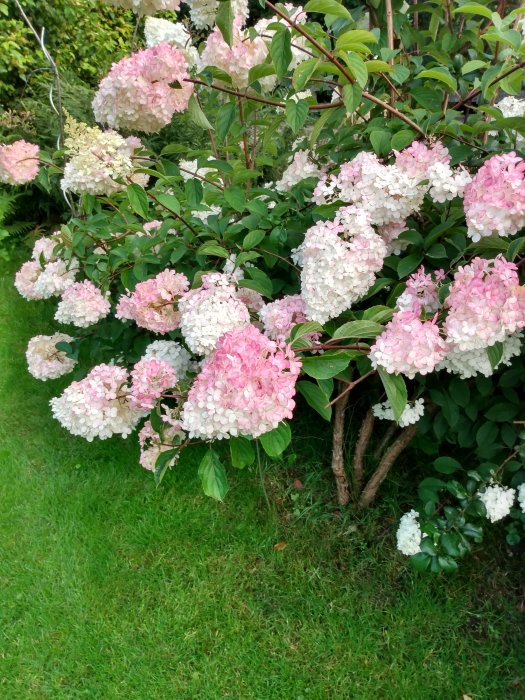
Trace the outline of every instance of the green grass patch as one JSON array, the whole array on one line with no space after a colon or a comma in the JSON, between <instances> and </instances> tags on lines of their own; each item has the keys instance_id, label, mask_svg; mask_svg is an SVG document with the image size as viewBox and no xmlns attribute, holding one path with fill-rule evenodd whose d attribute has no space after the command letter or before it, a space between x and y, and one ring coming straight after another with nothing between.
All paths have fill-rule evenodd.
<instances>
[{"instance_id":1,"label":"green grass patch","mask_svg":"<svg viewBox=\"0 0 525 700\"><path fill-rule=\"evenodd\" d=\"M196 473L199 454L188 452L157 490L151 475L138 467L135 439L87 443L68 434L52 419L48 402L69 380L39 383L26 372L24 352L30 336L51 331L53 304L23 301L12 288L13 265L7 266L0 281L0 698L7 700L118 700L223 700L319 700L323 699L460 700L465 693L473 699L504 700L525 696L524 653L520 638L523 615L518 559L492 545L450 577L421 576L409 570L394 546L398 487L393 482L382 504L359 521L340 513L327 497L325 425L317 426L312 437L307 423L293 442L293 457L270 468L265 482L275 507L268 513L256 472L229 470L231 489L223 505L202 496Z\"/></svg>"}]
</instances>

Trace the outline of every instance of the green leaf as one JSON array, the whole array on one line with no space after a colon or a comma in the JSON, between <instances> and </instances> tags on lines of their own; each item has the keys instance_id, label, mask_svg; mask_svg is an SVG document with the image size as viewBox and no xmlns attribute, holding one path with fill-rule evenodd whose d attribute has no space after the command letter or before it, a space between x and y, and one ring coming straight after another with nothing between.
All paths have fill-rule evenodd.
<instances>
[{"instance_id":1,"label":"green leaf","mask_svg":"<svg viewBox=\"0 0 525 700\"><path fill-rule=\"evenodd\" d=\"M343 99L344 103L347 113L351 114L356 111L360 104L362 99L362 88L356 83L352 84L345 84L343 87Z\"/></svg>"},{"instance_id":2,"label":"green leaf","mask_svg":"<svg viewBox=\"0 0 525 700\"><path fill-rule=\"evenodd\" d=\"M341 17L347 19L352 19L350 12L341 4L335 0L310 0L304 7L304 12L313 12L327 15L331 15L335 17Z\"/></svg>"},{"instance_id":3,"label":"green leaf","mask_svg":"<svg viewBox=\"0 0 525 700\"><path fill-rule=\"evenodd\" d=\"M266 279L246 279L246 278L239 281L239 286L242 287L252 289L258 292L262 295L268 298L271 298L273 293L273 288L271 282L268 278Z\"/></svg>"},{"instance_id":4,"label":"green leaf","mask_svg":"<svg viewBox=\"0 0 525 700\"><path fill-rule=\"evenodd\" d=\"M439 502L439 491L446 487L446 483L439 479L432 477L428 477L419 483L418 488L418 497L424 502Z\"/></svg>"},{"instance_id":5,"label":"green leaf","mask_svg":"<svg viewBox=\"0 0 525 700\"><path fill-rule=\"evenodd\" d=\"M405 148L409 145L414 141L416 137L413 131L407 129L403 129L392 135L391 141L391 149L400 151Z\"/></svg>"},{"instance_id":6,"label":"green leaf","mask_svg":"<svg viewBox=\"0 0 525 700\"><path fill-rule=\"evenodd\" d=\"M406 407L407 401L407 390L404 378L400 375L391 374L385 371L382 367L378 367L377 370L384 387L396 421L398 421Z\"/></svg>"},{"instance_id":7,"label":"green leaf","mask_svg":"<svg viewBox=\"0 0 525 700\"><path fill-rule=\"evenodd\" d=\"M357 30L350 30L339 36L336 42L336 48L339 49L352 51L354 46L357 44L371 44L377 43L377 36L366 30L359 29Z\"/></svg>"},{"instance_id":8,"label":"green leaf","mask_svg":"<svg viewBox=\"0 0 525 700\"><path fill-rule=\"evenodd\" d=\"M419 572L423 572L429 569L432 557L430 555L423 552L418 553L410 557L409 561L411 565L415 570Z\"/></svg>"},{"instance_id":9,"label":"green leaf","mask_svg":"<svg viewBox=\"0 0 525 700\"><path fill-rule=\"evenodd\" d=\"M292 100L287 100L285 109L287 122L295 134L304 124L309 112L307 101L303 100L296 101Z\"/></svg>"},{"instance_id":10,"label":"green leaf","mask_svg":"<svg viewBox=\"0 0 525 700\"><path fill-rule=\"evenodd\" d=\"M335 376L347 368L351 360L360 355L359 351L328 351L323 354L310 357L306 357L302 359L302 370L307 374L317 379L329 379Z\"/></svg>"},{"instance_id":11,"label":"green leaf","mask_svg":"<svg viewBox=\"0 0 525 700\"><path fill-rule=\"evenodd\" d=\"M422 254L415 253L401 259L399 263L397 268L397 272L399 279L402 279L414 271L420 264L423 258Z\"/></svg>"},{"instance_id":12,"label":"green leaf","mask_svg":"<svg viewBox=\"0 0 525 700\"><path fill-rule=\"evenodd\" d=\"M248 250L258 245L264 238L266 234L265 230L255 229L257 230L250 231L244 238L242 246L243 246L243 249Z\"/></svg>"},{"instance_id":13,"label":"green leaf","mask_svg":"<svg viewBox=\"0 0 525 700\"><path fill-rule=\"evenodd\" d=\"M330 113L336 111L333 109L326 109L323 113L314 124L312 131L310 135L309 142L311 148L315 146L323 128L328 120L330 119L331 115Z\"/></svg>"},{"instance_id":14,"label":"green leaf","mask_svg":"<svg viewBox=\"0 0 525 700\"><path fill-rule=\"evenodd\" d=\"M517 405L510 403L499 403L492 406L485 412L485 416L489 421L504 422L509 422L516 418L518 411Z\"/></svg>"},{"instance_id":15,"label":"green leaf","mask_svg":"<svg viewBox=\"0 0 525 700\"><path fill-rule=\"evenodd\" d=\"M492 345L486 348L486 352L491 366L494 370L499 364L503 356L503 345L501 342L497 342Z\"/></svg>"},{"instance_id":16,"label":"green leaf","mask_svg":"<svg viewBox=\"0 0 525 700\"><path fill-rule=\"evenodd\" d=\"M196 255L203 255L223 258L225 259L229 257L229 251L218 244L213 242L205 242L200 246L196 252Z\"/></svg>"},{"instance_id":17,"label":"green leaf","mask_svg":"<svg viewBox=\"0 0 525 700\"><path fill-rule=\"evenodd\" d=\"M488 64L486 63L488 62L477 59L475 60L467 61L463 66L461 70L462 75L466 75L466 74L484 67Z\"/></svg>"},{"instance_id":18,"label":"green leaf","mask_svg":"<svg viewBox=\"0 0 525 700\"><path fill-rule=\"evenodd\" d=\"M365 64L362 58L356 54L344 54L343 57L345 62L361 88L365 87L368 80L368 72Z\"/></svg>"},{"instance_id":19,"label":"green leaf","mask_svg":"<svg viewBox=\"0 0 525 700\"><path fill-rule=\"evenodd\" d=\"M198 475L201 479L201 483L204 494L219 501L223 501L228 489L228 483L225 468L216 452L211 447L201 461L198 470Z\"/></svg>"},{"instance_id":20,"label":"green leaf","mask_svg":"<svg viewBox=\"0 0 525 700\"><path fill-rule=\"evenodd\" d=\"M286 74L290 63L292 59L291 42L291 34L288 28L283 28L282 30L276 31L272 39L270 49L270 53L275 69L276 73L279 78L283 78Z\"/></svg>"},{"instance_id":21,"label":"green leaf","mask_svg":"<svg viewBox=\"0 0 525 700\"><path fill-rule=\"evenodd\" d=\"M155 464L154 479L157 486L161 483L169 467L171 466L179 451L178 447L173 449L169 449L162 452L158 456Z\"/></svg>"},{"instance_id":22,"label":"green leaf","mask_svg":"<svg viewBox=\"0 0 525 700\"><path fill-rule=\"evenodd\" d=\"M451 474L461 468L461 464L456 460L450 457L444 456L442 457L438 457L434 462L434 466L437 471L444 474Z\"/></svg>"},{"instance_id":23,"label":"green leaf","mask_svg":"<svg viewBox=\"0 0 525 700\"><path fill-rule=\"evenodd\" d=\"M369 74L381 72L389 73L394 71L394 67L384 61L372 59L366 62L365 66Z\"/></svg>"},{"instance_id":24,"label":"green leaf","mask_svg":"<svg viewBox=\"0 0 525 700\"><path fill-rule=\"evenodd\" d=\"M231 127L235 121L236 115L236 105L232 102L228 102L220 107L217 113L217 116L215 124L215 130L217 139L222 143L228 134Z\"/></svg>"},{"instance_id":25,"label":"green leaf","mask_svg":"<svg viewBox=\"0 0 525 700\"><path fill-rule=\"evenodd\" d=\"M330 421L332 414L332 406L326 407L330 400L329 396L327 396L318 384L306 381L299 381L296 385L297 389L304 397L309 405L322 416L325 420Z\"/></svg>"},{"instance_id":26,"label":"green leaf","mask_svg":"<svg viewBox=\"0 0 525 700\"><path fill-rule=\"evenodd\" d=\"M525 237L521 237L512 241L509 245L505 256L508 260L513 261L521 251L525 245Z\"/></svg>"},{"instance_id":27,"label":"green leaf","mask_svg":"<svg viewBox=\"0 0 525 700\"><path fill-rule=\"evenodd\" d=\"M492 20L492 11L488 8L480 4L476 3L469 3L453 10L453 14L461 13L466 14L477 14Z\"/></svg>"},{"instance_id":28,"label":"green leaf","mask_svg":"<svg viewBox=\"0 0 525 700\"><path fill-rule=\"evenodd\" d=\"M216 15L215 22L221 33L226 43L231 47L233 43L233 12L230 0L219 0L219 7Z\"/></svg>"},{"instance_id":29,"label":"green leaf","mask_svg":"<svg viewBox=\"0 0 525 700\"><path fill-rule=\"evenodd\" d=\"M273 458L280 456L290 443L291 439L291 431L287 421L282 421L275 429L260 436L259 439L262 446L267 455Z\"/></svg>"},{"instance_id":30,"label":"green leaf","mask_svg":"<svg viewBox=\"0 0 525 700\"><path fill-rule=\"evenodd\" d=\"M241 212L245 210L247 204L244 192L240 187L236 186L226 187L224 191L224 198L229 205L236 211Z\"/></svg>"},{"instance_id":31,"label":"green leaf","mask_svg":"<svg viewBox=\"0 0 525 700\"><path fill-rule=\"evenodd\" d=\"M296 68L293 75L292 82L293 87L297 91L303 90L314 73L320 63L320 59L316 58L310 58L301 62Z\"/></svg>"},{"instance_id":32,"label":"green leaf","mask_svg":"<svg viewBox=\"0 0 525 700\"><path fill-rule=\"evenodd\" d=\"M338 328L333 335L333 339L352 338L374 338L383 331L383 326L376 322L368 320L347 322Z\"/></svg>"},{"instance_id":33,"label":"green leaf","mask_svg":"<svg viewBox=\"0 0 525 700\"><path fill-rule=\"evenodd\" d=\"M440 81L450 87L452 91L457 91L457 82L447 69L442 67L436 67L436 68L425 70L421 72L417 75L417 78L428 78Z\"/></svg>"},{"instance_id":34,"label":"green leaf","mask_svg":"<svg viewBox=\"0 0 525 700\"><path fill-rule=\"evenodd\" d=\"M370 141L375 153L380 156L386 156L390 150L390 132L385 130L375 129L370 134Z\"/></svg>"},{"instance_id":35,"label":"green leaf","mask_svg":"<svg viewBox=\"0 0 525 700\"><path fill-rule=\"evenodd\" d=\"M149 207L148 197L144 188L137 184L129 184L126 189L126 194L132 208L138 215L144 219L148 219L149 215L148 211Z\"/></svg>"},{"instance_id":36,"label":"green leaf","mask_svg":"<svg viewBox=\"0 0 525 700\"><path fill-rule=\"evenodd\" d=\"M174 213L179 214L181 209L180 203L175 195L163 194L156 194L155 197L159 204L166 209Z\"/></svg>"},{"instance_id":37,"label":"green leaf","mask_svg":"<svg viewBox=\"0 0 525 700\"><path fill-rule=\"evenodd\" d=\"M203 189L201 181L195 178L191 178L184 183L184 187L188 205L191 209L195 209L199 205L202 200L203 194Z\"/></svg>"},{"instance_id":38,"label":"green leaf","mask_svg":"<svg viewBox=\"0 0 525 700\"><path fill-rule=\"evenodd\" d=\"M323 333L324 331L323 327L318 322L310 321L305 323L296 324L292 329L290 333L290 340L293 348L293 343L298 340L311 333Z\"/></svg>"},{"instance_id":39,"label":"green leaf","mask_svg":"<svg viewBox=\"0 0 525 700\"><path fill-rule=\"evenodd\" d=\"M245 437L240 436L238 437L233 437L229 439L230 451L232 464L235 468L242 469L254 463L255 459L255 450L252 440Z\"/></svg>"},{"instance_id":40,"label":"green leaf","mask_svg":"<svg viewBox=\"0 0 525 700\"><path fill-rule=\"evenodd\" d=\"M188 105L188 116L190 120L202 129L206 129L213 130L213 126L211 125L203 111L200 106L194 94L191 95ZM221 1L221 5L230 3L223 2Z\"/></svg>"}]
</instances>

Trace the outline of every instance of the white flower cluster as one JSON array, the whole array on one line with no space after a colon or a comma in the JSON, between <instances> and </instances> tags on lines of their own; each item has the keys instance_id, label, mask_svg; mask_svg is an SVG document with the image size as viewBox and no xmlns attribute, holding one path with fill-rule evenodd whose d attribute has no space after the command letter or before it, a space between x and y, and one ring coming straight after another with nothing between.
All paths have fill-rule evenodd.
<instances>
[{"instance_id":1,"label":"white flower cluster","mask_svg":"<svg viewBox=\"0 0 525 700\"><path fill-rule=\"evenodd\" d=\"M417 177L412 177L403 169L397 165L384 165L375 154L362 151L351 161L342 165L338 176L326 177L320 180L314 192L314 200L318 205L339 200L357 205L369 214L370 224L379 226L404 220L421 207L426 190L425 186L419 185Z\"/></svg>"},{"instance_id":2,"label":"white flower cluster","mask_svg":"<svg viewBox=\"0 0 525 700\"><path fill-rule=\"evenodd\" d=\"M133 152L141 143L136 139L124 139L120 134L111 130L103 131L97 127L90 127L68 118L65 146L69 159L65 166L61 186L64 192L70 191L77 194L110 195L125 188L128 179L146 187L149 177L143 174L135 174L132 159Z\"/></svg>"},{"instance_id":3,"label":"white flower cluster","mask_svg":"<svg viewBox=\"0 0 525 700\"><path fill-rule=\"evenodd\" d=\"M107 0L111 5L125 9L131 10L139 15L151 15L163 11L177 11L180 6L180 0Z\"/></svg>"},{"instance_id":4,"label":"white flower cluster","mask_svg":"<svg viewBox=\"0 0 525 700\"><path fill-rule=\"evenodd\" d=\"M525 513L525 483L523 483L518 486L517 491L517 496L519 505L523 513Z\"/></svg>"},{"instance_id":5,"label":"white flower cluster","mask_svg":"<svg viewBox=\"0 0 525 700\"><path fill-rule=\"evenodd\" d=\"M494 371L504 365L510 365L513 357L520 355L521 351L521 342L523 335L522 333L517 333L508 337L502 341L502 356L498 363L494 366L490 363L487 348L484 348L464 351L454 348L447 353L444 359L436 368L436 370L444 369L449 372L457 374L463 379L467 379L477 375L481 374L487 377L492 375Z\"/></svg>"},{"instance_id":6,"label":"white flower cluster","mask_svg":"<svg viewBox=\"0 0 525 700\"><path fill-rule=\"evenodd\" d=\"M346 207L339 210L335 220L316 224L307 230L304 240L300 247L292 251L292 258L301 268L301 295L305 301L307 318L323 323L347 310L371 287L387 253L386 244L370 225L367 213L354 207Z\"/></svg>"},{"instance_id":7,"label":"white flower cluster","mask_svg":"<svg viewBox=\"0 0 525 700\"><path fill-rule=\"evenodd\" d=\"M82 381L76 381L66 388L61 396L51 399L50 403L53 415L69 432L82 437L91 442L96 438L106 439L117 433L125 437L132 432L144 413L132 408L128 399L129 389L126 382L128 378L126 370L120 367L109 365L97 365Z\"/></svg>"},{"instance_id":8,"label":"white flower cluster","mask_svg":"<svg viewBox=\"0 0 525 700\"><path fill-rule=\"evenodd\" d=\"M411 556L417 554L421 551L421 545L422 535L418 520L419 514L414 510L412 510L401 517L397 533L397 549L406 556Z\"/></svg>"},{"instance_id":9,"label":"white flower cluster","mask_svg":"<svg viewBox=\"0 0 525 700\"><path fill-rule=\"evenodd\" d=\"M183 345L175 341L159 340L151 343L147 346L143 359L145 360L154 359L165 362L172 367L178 380L184 377L188 371L192 368L192 363L190 354Z\"/></svg>"},{"instance_id":10,"label":"white flower cluster","mask_svg":"<svg viewBox=\"0 0 525 700\"><path fill-rule=\"evenodd\" d=\"M507 96L494 105L501 111L504 118L519 117L525 116L525 99L521 99L511 96ZM516 140L516 148L523 150L525 146L525 139L518 131L511 131ZM491 132L492 135L497 135L498 132ZM525 23L521 26L525 29Z\"/></svg>"},{"instance_id":11,"label":"white flower cluster","mask_svg":"<svg viewBox=\"0 0 525 700\"><path fill-rule=\"evenodd\" d=\"M185 4L189 5L190 9L190 17L193 24L197 29L205 29L214 25L219 5L219 0L184 0ZM248 0L231 0L231 7L233 18L242 17L244 22L248 18L249 12L249 5Z\"/></svg>"},{"instance_id":12,"label":"white flower cluster","mask_svg":"<svg viewBox=\"0 0 525 700\"><path fill-rule=\"evenodd\" d=\"M111 307L109 300L109 291L104 295L89 279L84 281L72 284L68 289L63 292L61 301L59 302L55 316L55 319L59 322L67 324L72 324L78 327L83 328L93 325L108 315L110 311Z\"/></svg>"},{"instance_id":13,"label":"white flower cluster","mask_svg":"<svg viewBox=\"0 0 525 700\"><path fill-rule=\"evenodd\" d=\"M60 342L70 342L75 339L66 334L58 332L51 336L38 335L30 339L26 352L26 357L30 374L37 379L44 381L51 379L57 378L72 371L76 363L76 361L66 356L65 352L61 351L56 348L56 344Z\"/></svg>"},{"instance_id":14,"label":"white flower cluster","mask_svg":"<svg viewBox=\"0 0 525 700\"><path fill-rule=\"evenodd\" d=\"M464 168L451 169L447 163L437 162L429 166L428 175L430 182L429 194L433 201L439 203L443 203L451 200L458 196L462 197L466 187L473 179L470 175Z\"/></svg>"},{"instance_id":15,"label":"white flower cluster","mask_svg":"<svg viewBox=\"0 0 525 700\"><path fill-rule=\"evenodd\" d=\"M192 211L192 217L193 217L203 222L207 222L208 217L212 215L221 215L221 206L211 204L207 210L198 210Z\"/></svg>"},{"instance_id":16,"label":"white flower cluster","mask_svg":"<svg viewBox=\"0 0 525 700\"><path fill-rule=\"evenodd\" d=\"M417 399L412 405L408 402L397 424L401 427L405 427L409 425L417 423L424 414L424 399ZM387 400L387 402L376 404L371 408L374 416L382 420L394 420L394 414L390 404Z\"/></svg>"},{"instance_id":17,"label":"white flower cluster","mask_svg":"<svg viewBox=\"0 0 525 700\"><path fill-rule=\"evenodd\" d=\"M300 150L295 153L291 162L283 173L281 179L275 183L275 189L280 192L286 192L290 191L292 187L300 182L300 181L309 177L315 177L319 178L322 174L322 170L312 159L314 154L307 150Z\"/></svg>"},{"instance_id":18,"label":"white flower cluster","mask_svg":"<svg viewBox=\"0 0 525 700\"><path fill-rule=\"evenodd\" d=\"M218 273L203 276L202 288L191 290L179 301L180 321L180 328L186 342L192 352L201 355L207 355L213 351L219 338L228 331L245 327L250 323L250 315L247 307L239 298L229 276Z\"/></svg>"},{"instance_id":19,"label":"white flower cluster","mask_svg":"<svg viewBox=\"0 0 525 700\"><path fill-rule=\"evenodd\" d=\"M483 493L477 495L485 506L487 512L486 517L493 523L502 519L510 513L516 494L514 489L496 484L490 484Z\"/></svg>"},{"instance_id":20,"label":"white flower cluster","mask_svg":"<svg viewBox=\"0 0 525 700\"><path fill-rule=\"evenodd\" d=\"M199 58L198 50L192 46L192 42L190 34L182 22L175 23L165 19L153 17L147 17L145 22L144 33L147 47L150 48L161 43L169 43L180 49L184 52L189 67L196 64Z\"/></svg>"},{"instance_id":21,"label":"white flower cluster","mask_svg":"<svg viewBox=\"0 0 525 700\"><path fill-rule=\"evenodd\" d=\"M25 262L15 276L15 286L18 292L27 300L40 300L60 295L75 282L75 278L79 268L78 260L74 258L68 262L59 258L53 253L58 242L57 233L50 237L39 239L34 246L31 260Z\"/></svg>"}]
</instances>

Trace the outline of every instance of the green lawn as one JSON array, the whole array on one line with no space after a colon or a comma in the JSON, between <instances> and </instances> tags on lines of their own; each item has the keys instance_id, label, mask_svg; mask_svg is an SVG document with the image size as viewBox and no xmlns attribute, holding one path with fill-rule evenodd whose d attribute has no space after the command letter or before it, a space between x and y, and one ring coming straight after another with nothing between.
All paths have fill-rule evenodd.
<instances>
[{"instance_id":1,"label":"green lawn","mask_svg":"<svg viewBox=\"0 0 525 700\"><path fill-rule=\"evenodd\" d=\"M324 503L323 444L317 437L312 458L306 433L295 440L296 463L271 467L267 487L276 506L269 514L255 473L230 471L231 491L223 505L201 496L193 456L185 457L157 490L150 474L138 467L135 440L88 443L67 434L51 417L48 401L64 383L39 383L26 372L24 353L29 336L50 330L51 305L24 302L12 288L13 265L7 265L0 281L0 503L0 699L5 700L115 700L220 700L315 700L319 699L460 700L465 693L473 699L500 700L525 697L525 682L519 553L511 558L503 546L491 545L449 579L413 574L395 551L395 485L376 512L357 523ZM306 488L293 496L293 479L300 476Z\"/></svg>"}]
</instances>

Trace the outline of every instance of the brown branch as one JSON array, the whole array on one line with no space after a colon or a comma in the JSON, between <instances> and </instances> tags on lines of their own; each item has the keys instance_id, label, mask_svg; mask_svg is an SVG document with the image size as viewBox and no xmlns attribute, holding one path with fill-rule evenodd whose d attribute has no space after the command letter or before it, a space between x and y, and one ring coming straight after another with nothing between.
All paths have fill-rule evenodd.
<instances>
[{"instance_id":1,"label":"brown branch","mask_svg":"<svg viewBox=\"0 0 525 700\"><path fill-rule=\"evenodd\" d=\"M185 172L189 174L193 177L212 185L219 189L224 190L224 187L219 184L200 175L196 172L194 172L179 165L179 170L183 172Z\"/></svg>"},{"instance_id":2,"label":"brown branch","mask_svg":"<svg viewBox=\"0 0 525 700\"><path fill-rule=\"evenodd\" d=\"M300 25L296 23L268 0L265 0L265 5L271 9L304 37L328 59L332 63L334 64L350 84L356 83L354 77L350 74L346 68L336 57L314 38ZM376 97L370 93L363 91L362 96L372 102L380 106L403 121L417 132L424 138L426 138L425 132L414 122L404 114L391 105Z\"/></svg>"},{"instance_id":3,"label":"brown branch","mask_svg":"<svg viewBox=\"0 0 525 700\"><path fill-rule=\"evenodd\" d=\"M356 380L348 383L347 387L334 399L324 407L327 408L334 404L335 404L345 397L355 386L370 376L370 375L375 374L375 370L371 370L360 377Z\"/></svg>"},{"instance_id":4,"label":"brown branch","mask_svg":"<svg viewBox=\"0 0 525 700\"><path fill-rule=\"evenodd\" d=\"M403 431L388 449L382 458L377 468L365 487L358 502L358 508L361 509L367 508L375 498L378 490L396 459L412 440L416 434L417 430L417 425L411 425L403 430Z\"/></svg>"},{"instance_id":5,"label":"brown branch","mask_svg":"<svg viewBox=\"0 0 525 700\"><path fill-rule=\"evenodd\" d=\"M355 492L359 493L361 490L364 477L364 454L372 435L374 424L374 416L371 408L366 415L361 426L355 448L353 464L354 486Z\"/></svg>"},{"instance_id":6,"label":"brown branch","mask_svg":"<svg viewBox=\"0 0 525 700\"><path fill-rule=\"evenodd\" d=\"M489 83L488 88L512 74L514 72L524 67L525 67L525 61L521 61L505 72L493 80ZM472 100L472 99L480 94L483 88L477 88L472 90L468 95L457 103L454 104L455 111Z\"/></svg>"},{"instance_id":7,"label":"brown branch","mask_svg":"<svg viewBox=\"0 0 525 700\"><path fill-rule=\"evenodd\" d=\"M190 82L197 85L201 85L227 94L268 105L282 108L286 108L286 103L280 101L272 100L244 92L213 84L209 84L198 79L189 78L184 80L184 82ZM335 108L343 106L343 101L339 101L332 103L322 103L311 105L309 105L309 111L317 111L326 109Z\"/></svg>"},{"instance_id":8,"label":"brown branch","mask_svg":"<svg viewBox=\"0 0 525 700\"><path fill-rule=\"evenodd\" d=\"M396 431L398 427L395 422L391 422L384 434L381 440L374 451L373 455L374 459L378 460L383 452L385 448L390 441Z\"/></svg>"},{"instance_id":9,"label":"brown branch","mask_svg":"<svg viewBox=\"0 0 525 700\"><path fill-rule=\"evenodd\" d=\"M332 458L331 467L336 482L337 498L339 505L344 506L348 504L350 500L349 486L344 461L344 452L345 414L350 394L346 393L341 400L336 403L334 415L332 445Z\"/></svg>"},{"instance_id":10,"label":"brown branch","mask_svg":"<svg viewBox=\"0 0 525 700\"><path fill-rule=\"evenodd\" d=\"M251 169L251 164L248 146L247 136L245 127L244 122L244 112L243 107L242 100L239 96L238 100L239 112L239 117L240 123L242 130L242 136L243 148L245 159L245 164L247 169ZM249 179L246 183L247 189L249 188Z\"/></svg>"}]
</instances>

